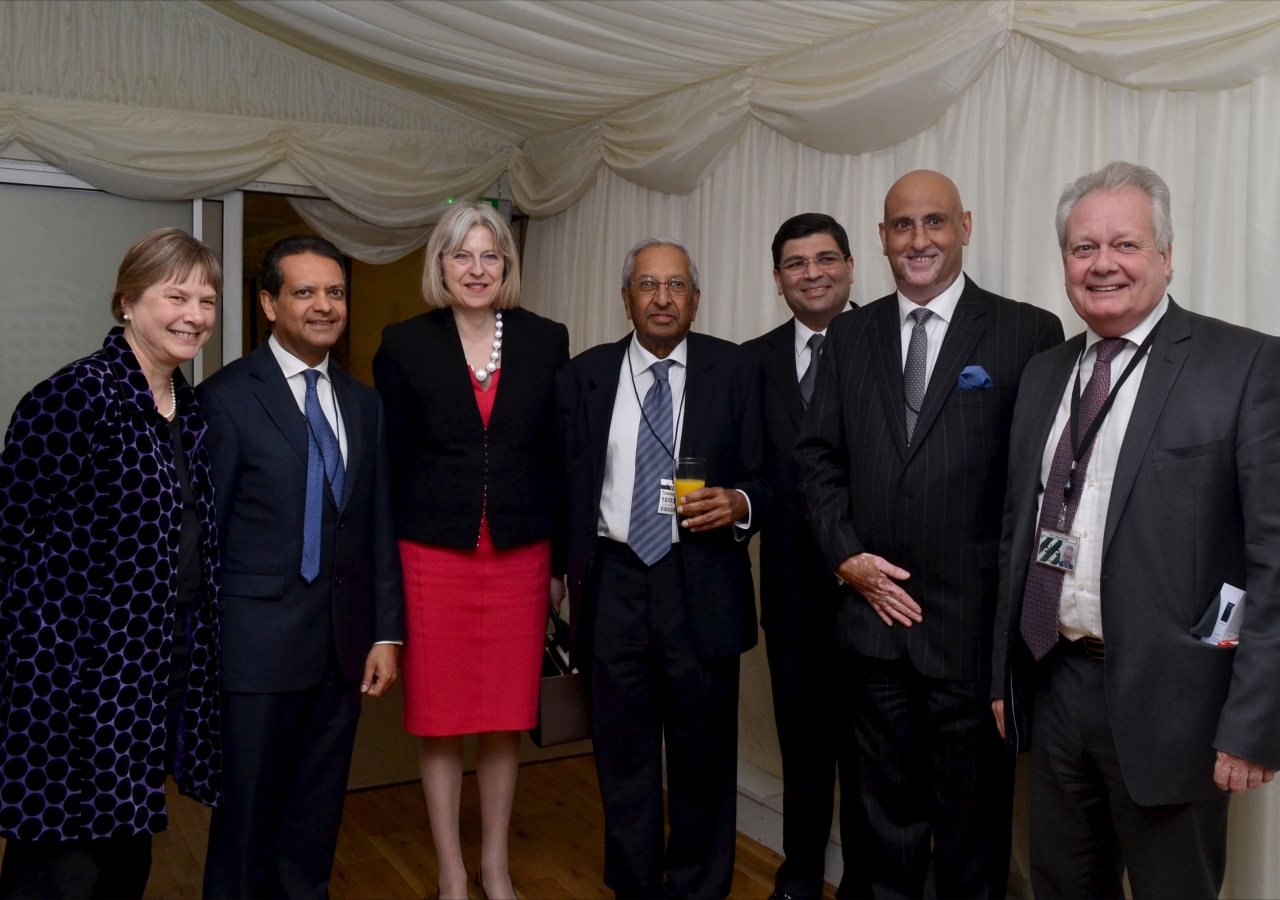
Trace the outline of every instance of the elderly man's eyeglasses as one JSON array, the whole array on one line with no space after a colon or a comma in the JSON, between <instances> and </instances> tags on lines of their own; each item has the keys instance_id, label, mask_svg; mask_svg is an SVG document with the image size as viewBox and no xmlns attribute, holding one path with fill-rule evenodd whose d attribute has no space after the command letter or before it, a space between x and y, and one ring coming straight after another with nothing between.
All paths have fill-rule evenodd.
<instances>
[{"instance_id":1,"label":"elderly man's eyeglasses","mask_svg":"<svg viewBox=\"0 0 1280 900\"><path fill-rule=\"evenodd\" d=\"M631 281L630 285L634 287L637 293L645 297L651 297L657 294L660 288L665 287L670 297L684 297L690 289L689 283L682 279L671 279L667 281L659 281L652 279L646 278L638 281Z\"/></svg>"},{"instance_id":2,"label":"elderly man's eyeglasses","mask_svg":"<svg viewBox=\"0 0 1280 900\"><path fill-rule=\"evenodd\" d=\"M810 258L789 258L781 263L779 268L789 275L799 275L807 270L809 263L815 263L822 270L833 270L837 268L844 262L844 258L839 254L834 252L825 252Z\"/></svg>"}]
</instances>

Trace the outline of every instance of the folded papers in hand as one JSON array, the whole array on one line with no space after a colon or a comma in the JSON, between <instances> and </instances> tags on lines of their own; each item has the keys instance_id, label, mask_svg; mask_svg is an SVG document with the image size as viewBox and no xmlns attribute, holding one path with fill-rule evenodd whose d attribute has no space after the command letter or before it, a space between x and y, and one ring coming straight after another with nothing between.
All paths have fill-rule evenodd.
<instances>
[{"instance_id":1,"label":"folded papers in hand","mask_svg":"<svg viewBox=\"0 0 1280 900\"><path fill-rule=\"evenodd\" d=\"M1202 642L1222 647L1232 647L1238 645L1246 597L1246 593L1239 588L1224 583L1218 597L1218 614L1212 632L1206 636L1201 637Z\"/></svg>"}]
</instances>

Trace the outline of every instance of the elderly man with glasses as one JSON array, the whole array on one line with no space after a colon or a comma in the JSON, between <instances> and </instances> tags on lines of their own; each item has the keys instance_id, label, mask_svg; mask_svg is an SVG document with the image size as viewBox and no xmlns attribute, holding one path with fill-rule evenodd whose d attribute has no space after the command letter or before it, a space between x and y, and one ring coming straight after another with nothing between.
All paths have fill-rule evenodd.
<instances>
[{"instance_id":1,"label":"elderly man with glasses","mask_svg":"<svg viewBox=\"0 0 1280 900\"><path fill-rule=\"evenodd\" d=\"M621 295L634 332L616 343L600 345L577 356L557 376L557 415L566 474L569 583L574 660L589 685L594 746L606 820L605 881L619 897L725 897L732 881L736 832L736 759L739 656L758 640L747 539L768 509L771 492L763 471L760 378L751 353L727 341L691 332L700 297L696 267L688 252L672 239L647 239L631 250L624 264ZM701 458L707 487L676 496L673 467L677 458ZM663 767L665 737L670 836L664 848Z\"/></svg>"}]
</instances>

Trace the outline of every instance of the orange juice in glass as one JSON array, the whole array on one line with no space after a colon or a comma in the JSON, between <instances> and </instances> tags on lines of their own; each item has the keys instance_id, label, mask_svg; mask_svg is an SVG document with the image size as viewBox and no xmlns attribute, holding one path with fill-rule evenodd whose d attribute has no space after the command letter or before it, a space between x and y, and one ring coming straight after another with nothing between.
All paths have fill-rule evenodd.
<instances>
[{"instance_id":1,"label":"orange juice in glass","mask_svg":"<svg viewBox=\"0 0 1280 900\"><path fill-rule=\"evenodd\" d=\"M706 460L701 458L683 457L675 459L675 490L677 507L681 505L686 494L705 488L706 468Z\"/></svg>"}]
</instances>

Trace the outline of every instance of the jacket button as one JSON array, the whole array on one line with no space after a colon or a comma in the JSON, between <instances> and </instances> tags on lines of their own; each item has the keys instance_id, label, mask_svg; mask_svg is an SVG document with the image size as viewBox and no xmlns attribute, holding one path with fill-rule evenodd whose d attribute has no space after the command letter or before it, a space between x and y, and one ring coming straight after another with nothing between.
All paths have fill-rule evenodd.
<instances>
[{"instance_id":1,"label":"jacket button","mask_svg":"<svg viewBox=\"0 0 1280 900\"><path fill-rule=\"evenodd\" d=\"M334 586L341 586L343 583L343 579L340 577L335 577L334 582Z\"/></svg>"}]
</instances>

